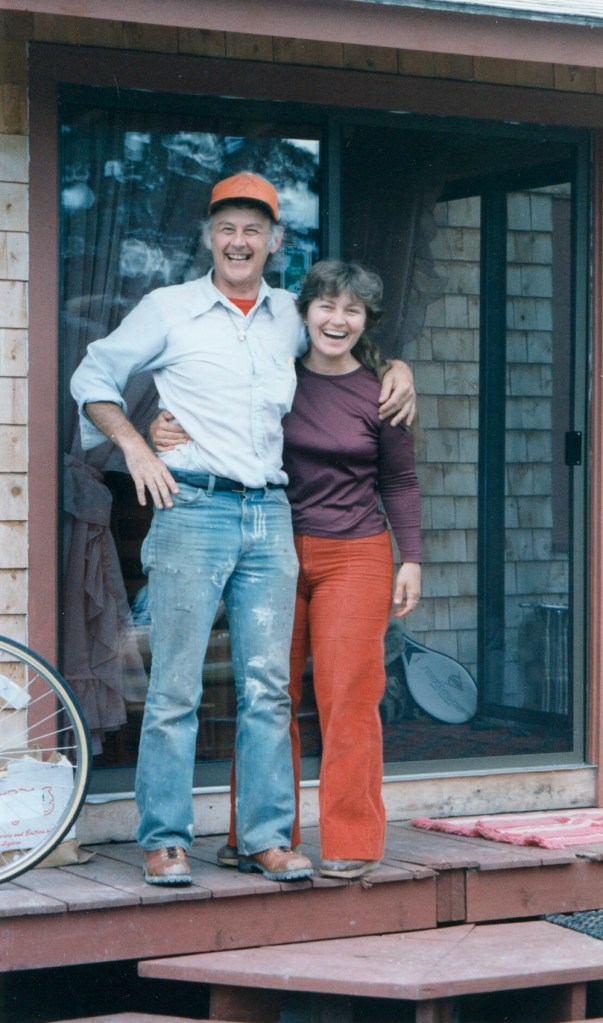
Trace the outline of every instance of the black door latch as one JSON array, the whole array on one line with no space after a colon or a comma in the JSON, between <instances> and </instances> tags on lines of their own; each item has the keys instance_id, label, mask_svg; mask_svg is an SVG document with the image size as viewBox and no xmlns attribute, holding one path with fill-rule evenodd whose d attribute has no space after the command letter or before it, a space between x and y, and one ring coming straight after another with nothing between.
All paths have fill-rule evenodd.
<instances>
[{"instance_id":1,"label":"black door latch","mask_svg":"<svg viewBox=\"0 0 603 1023\"><path fill-rule=\"evenodd\" d=\"M565 433L565 464L568 466L577 466L582 464L582 431L569 431Z\"/></svg>"}]
</instances>

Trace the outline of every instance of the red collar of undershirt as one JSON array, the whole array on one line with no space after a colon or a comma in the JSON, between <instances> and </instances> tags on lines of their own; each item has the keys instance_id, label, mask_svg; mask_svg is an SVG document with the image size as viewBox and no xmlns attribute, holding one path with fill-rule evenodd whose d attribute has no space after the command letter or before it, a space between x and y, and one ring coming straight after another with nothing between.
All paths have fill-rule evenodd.
<instances>
[{"instance_id":1,"label":"red collar of undershirt","mask_svg":"<svg viewBox=\"0 0 603 1023\"><path fill-rule=\"evenodd\" d=\"M250 311L256 303L257 299L244 299L229 297L229 301L237 307L242 312L244 316L247 316Z\"/></svg>"}]
</instances>

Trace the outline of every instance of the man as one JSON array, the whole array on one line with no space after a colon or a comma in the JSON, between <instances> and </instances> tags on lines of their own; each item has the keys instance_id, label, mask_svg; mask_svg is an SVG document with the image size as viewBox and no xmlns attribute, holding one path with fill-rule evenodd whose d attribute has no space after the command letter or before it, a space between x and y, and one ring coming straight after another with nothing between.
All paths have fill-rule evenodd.
<instances>
[{"instance_id":1,"label":"man","mask_svg":"<svg viewBox=\"0 0 603 1023\"><path fill-rule=\"evenodd\" d=\"M306 350L305 336L290 293L268 287L262 276L266 260L282 242L277 193L267 180L245 171L215 184L203 237L213 256L213 270L200 280L156 290L145 297L110 336L92 344L72 380L72 392L80 408L83 447L91 447L108 437L121 448L141 505L147 488L156 507L153 522L143 546L143 565L149 581L153 661L141 735L136 784L140 821L137 838L144 851L144 877L151 884L187 884L191 879L186 853L193 840L192 779L204 656L218 605L223 598L229 619L238 709L236 743L239 870L259 872L271 880L293 880L311 875L311 861L289 848L295 806L289 735L288 664L297 571L283 471L281 418L291 406L295 385L294 357ZM191 440L158 458L128 419L122 394L130 375L151 369L162 407L170 410ZM406 413L413 404L412 378L408 369L395 395L383 385L384 413Z\"/></svg>"}]
</instances>

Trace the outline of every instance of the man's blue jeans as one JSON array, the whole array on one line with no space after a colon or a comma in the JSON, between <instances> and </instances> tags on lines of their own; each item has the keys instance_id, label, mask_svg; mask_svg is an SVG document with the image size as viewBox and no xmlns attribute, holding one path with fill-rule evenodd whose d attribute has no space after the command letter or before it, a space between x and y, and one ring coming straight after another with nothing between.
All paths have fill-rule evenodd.
<instances>
[{"instance_id":1,"label":"man's blue jeans","mask_svg":"<svg viewBox=\"0 0 603 1023\"><path fill-rule=\"evenodd\" d=\"M292 535L289 504L283 489L258 489L245 494L217 491L181 483L172 509L157 510L143 548L143 566L148 578L151 619L152 669L141 734L136 784L140 822L137 839L145 850L174 846L189 848L193 838L192 784L197 732L197 710L202 696L202 668L210 633L222 597L225 603L229 622L238 711L236 739L238 848L247 856L270 847L289 846L295 807L290 739L289 656L298 565Z\"/></svg>"}]
</instances>

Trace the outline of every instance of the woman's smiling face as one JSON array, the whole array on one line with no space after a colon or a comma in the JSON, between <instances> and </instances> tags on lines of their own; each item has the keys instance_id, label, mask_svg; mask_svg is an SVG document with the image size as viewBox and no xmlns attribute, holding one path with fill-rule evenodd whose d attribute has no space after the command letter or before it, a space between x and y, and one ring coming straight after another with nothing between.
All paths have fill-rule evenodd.
<instances>
[{"instance_id":1,"label":"woman's smiling face","mask_svg":"<svg viewBox=\"0 0 603 1023\"><path fill-rule=\"evenodd\" d=\"M309 367L324 366L327 371L336 372L346 372L356 367L357 362L350 353L364 331L366 320L366 308L363 302L359 300L350 291L344 291L335 296L323 295L311 301L307 309L306 322L311 344Z\"/></svg>"}]
</instances>

